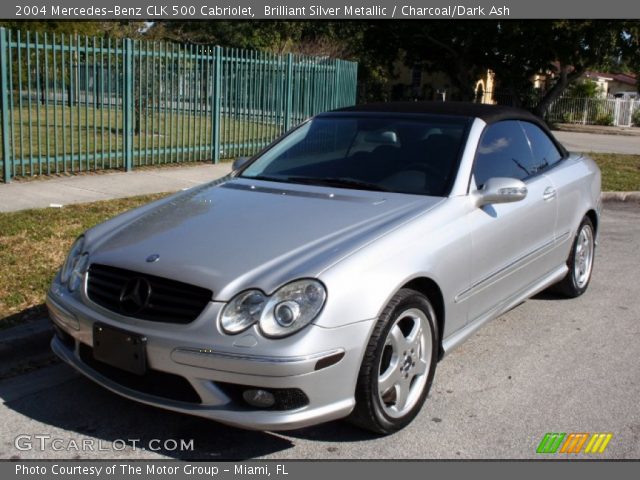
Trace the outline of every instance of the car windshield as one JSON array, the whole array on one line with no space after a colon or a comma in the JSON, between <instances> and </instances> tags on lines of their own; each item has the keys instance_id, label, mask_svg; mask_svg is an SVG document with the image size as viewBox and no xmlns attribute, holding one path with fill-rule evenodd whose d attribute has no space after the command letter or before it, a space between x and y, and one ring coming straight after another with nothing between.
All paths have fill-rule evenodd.
<instances>
[{"instance_id":1,"label":"car windshield","mask_svg":"<svg viewBox=\"0 0 640 480\"><path fill-rule=\"evenodd\" d=\"M458 162L469 120L464 118L428 116L413 117L409 116L383 117L335 115L317 117L299 127L263 153L240 173L239 177L283 182L357 189L437 196L446 196L449 192L458 167Z\"/></svg>"}]
</instances>

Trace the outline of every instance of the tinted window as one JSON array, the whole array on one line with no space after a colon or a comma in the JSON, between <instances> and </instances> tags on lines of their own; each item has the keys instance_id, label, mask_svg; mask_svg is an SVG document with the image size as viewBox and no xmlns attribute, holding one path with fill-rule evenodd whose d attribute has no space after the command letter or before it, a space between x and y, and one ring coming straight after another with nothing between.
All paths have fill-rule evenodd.
<instances>
[{"instance_id":1,"label":"tinted window","mask_svg":"<svg viewBox=\"0 0 640 480\"><path fill-rule=\"evenodd\" d=\"M490 177L504 177L520 179L524 179L536 171L528 141L519 122L515 121L504 121L488 126L483 135L476 156L474 167L474 174L476 185L480 188Z\"/></svg>"},{"instance_id":2,"label":"tinted window","mask_svg":"<svg viewBox=\"0 0 640 480\"><path fill-rule=\"evenodd\" d=\"M465 136L468 119L462 119L425 116L421 118L409 117L336 116L316 118L294 131L261 155L241 173L241 177L273 181L370 190L377 190L437 196L447 195L457 171L459 155Z\"/></svg>"},{"instance_id":3,"label":"tinted window","mask_svg":"<svg viewBox=\"0 0 640 480\"><path fill-rule=\"evenodd\" d=\"M563 157L553 142L545 132L536 125L526 122L521 122L521 124L529 141L537 169L542 169L558 162Z\"/></svg>"}]
</instances>

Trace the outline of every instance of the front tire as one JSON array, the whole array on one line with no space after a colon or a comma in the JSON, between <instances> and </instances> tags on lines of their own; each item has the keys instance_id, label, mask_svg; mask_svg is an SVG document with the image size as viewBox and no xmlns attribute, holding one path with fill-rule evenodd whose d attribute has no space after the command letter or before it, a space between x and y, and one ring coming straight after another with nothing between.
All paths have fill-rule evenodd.
<instances>
[{"instance_id":1,"label":"front tire","mask_svg":"<svg viewBox=\"0 0 640 480\"><path fill-rule=\"evenodd\" d=\"M567 261L568 272L565 278L557 284L556 290L560 293L570 298L574 298L583 294L587 289L590 282L592 272L595 253L595 230L592 221L586 216L582 221L575 236L571 251Z\"/></svg>"},{"instance_id":2,"label":"front tire","mask_svg":"<svg viewBox=\"0 0 640 480\"><path fill-rule=\"evenodd\" d=\"M401 289L391 300L382 313L371 337L361 366L356 389L356 405L349 419L354 424L380 434L390 434L403 428L415 418L424 403L433 381L438 355L438 332L435 311L427 297L413 290Z\"/></svg>"}]
</instances>

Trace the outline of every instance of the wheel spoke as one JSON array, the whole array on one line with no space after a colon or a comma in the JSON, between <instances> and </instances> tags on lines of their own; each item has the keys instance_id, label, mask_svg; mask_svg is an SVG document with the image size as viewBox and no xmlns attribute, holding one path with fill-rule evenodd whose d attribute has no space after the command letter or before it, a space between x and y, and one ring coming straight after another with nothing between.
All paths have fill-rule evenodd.
<instances>
[{"instance_id":1,"label":"wheel spoke","mask_svg":"<svg viewBox=\"0 0 640 480\"><path fill-rule=\"evenodd\" d=\"M419 359L416 364L414 371L415 375L421 375L427 372L427 365L428 367L426 360L420 359Z\"/></svg>"},{"instance_id":2,"label":"wheel spoke","mask_svg":"<svg viewBox=\"0 0 640 480\"><path fill-rule=\"evenodd\" d=\"M398 368L390 367L384 374L379 377L378 382L378 386L380 394L383 395L390 389L396 385L400 382L401 376Z\"/></svg>"},{"instance_id":3,"label":"wheel spoke","mask_svg":"<svg viewBox=\"0 0 640 480\"><path fill-rule=\"evenodd\" d=\"M396 399L395 406L398 411L400 411L404 409L408 400L410 391L410 382L406 379L403 378L396 386Z\"/></svg>"},{"instance_id":4,"label":"wheel spoke","mask_svg":"<svg viewBox=\"0 0 640 480\"><path fill-rule=\"evenodd\" d=\"M406 338L408 344L411 348L415 348L416 345L419 344L422 333L421 325L419 321L414 321L414 326L409 334Z\"/></svg>"},{"instance_id":5,"label":"wheel spoke","mask_svg":"<svg viewBox=\"0 0 640 480\"><path fill-rule=\"evenodd\" d=\"M407 350L409 346L407 340L399 326L396 324L391 330L389 337L390 343L393 348L395 353L400 354Z\"/></svg>"}]
</instances>

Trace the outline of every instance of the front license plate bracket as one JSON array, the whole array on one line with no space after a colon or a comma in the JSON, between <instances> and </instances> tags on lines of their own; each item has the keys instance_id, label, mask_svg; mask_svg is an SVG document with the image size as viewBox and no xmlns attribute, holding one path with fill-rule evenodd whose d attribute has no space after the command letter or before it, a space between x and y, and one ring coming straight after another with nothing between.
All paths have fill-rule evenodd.
<instances>
[{"instance_id":1,"label":"front license plate bracket","mask_svg":"<svg viewBox=\"0 0 640 480\"><path fill-rule=\"evenodd\" d=\"M95 323L93 329L93 355L94 359L117 368L139 375L143 375L146 371L147 367L146 362L146 337L99 323Z\"/></svg>"}]
</instances>

